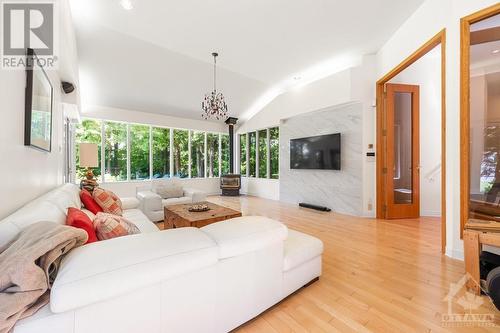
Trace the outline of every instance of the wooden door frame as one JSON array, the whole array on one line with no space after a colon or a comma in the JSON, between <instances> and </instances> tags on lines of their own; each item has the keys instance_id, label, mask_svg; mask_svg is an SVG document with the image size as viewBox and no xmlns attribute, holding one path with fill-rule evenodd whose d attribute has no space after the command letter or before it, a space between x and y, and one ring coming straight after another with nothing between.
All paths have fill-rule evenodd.
<instances>
[{"instance_id":1,"label":"wooden door frame","mask_svg":"<svg viewBox=\"0 0 500 333\"><path fill-rule=\"evenodd\" d=\"M414 63L438 45L441 45L441 251L445 254L446 238L446 105L445 101L446 91L446 29L443 29L414 52L399 64L376 82L376 152L376 216L378 218L384 218L383 208L385 195L384 190L385 183L383 171L385 156L383 144L384 116L384 85L390 80Z\"/></svg>"},{"instance_id":2,"label":"wooden door frame","mask_svg":"<svg viewBox=\"0 0 500 333\"><path fill-rule=\"evenodd\" d=\"M470 43L470 26L475 23L493 16L500 14L500 4L496 4L462 18L461 20L460 57L461 66L460 73L460 134L460 193L460 237L463 238L463 231L466 223L469 218L469 210L470 174L469 157L470 147L469 143L470 135Z\"/></svg>"}]
</instances>

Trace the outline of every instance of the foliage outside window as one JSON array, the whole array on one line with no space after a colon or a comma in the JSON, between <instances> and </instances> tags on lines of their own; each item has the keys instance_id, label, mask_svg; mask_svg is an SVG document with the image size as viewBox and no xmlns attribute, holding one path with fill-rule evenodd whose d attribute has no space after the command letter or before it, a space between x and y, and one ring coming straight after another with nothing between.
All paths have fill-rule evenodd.
<instances>
[{"instance_id":1,"label":"foliage outside window","mask_svg":"<svg viewBox=\"0 0 500 333\"><path fill-rule=\"evenodd\" d=\"M173 145L174 173L174 177L185 178L189 176L188 172L189 162L188 139L189 134L188 130L181 130L175 129L173 135Z\"/></svg>"},{"instance_id":2,"label":"foliage outside window","mask_svg":"<svg viewBox=\"0 0 500 333\"><path fill-rule=\"evenodd\" d=\"M270 157L270 178L274 179L278 179L279 177L279 127L274 127L269 130L270 137L269 141Z\"/></svg>"},{"instance_id":3,"label":"foliage outside window","mask_svg":"<svg viewBox=\"0 0 500 333\"><path fill-rule=\"evenodd\" d=\"M247 134L240 134L240 171L241 175L246 176L247 172L247 162L246 158L247 154L247 142L246 140Z\"/></svg>"},{"instance_id":4,"label":"foliage outside window","mask_svg":"<svg viewBox=\"0 0 500 333\"><path fill-rule=\"evenodd\" d=\"M105 122L105 175L104 181L122 181L127 180L127 125L122 123L112 122Z\"/></svg>"},{"instance_id":5,"label":"foliage outside window","mask_svg":"<svg viewBox=\"0 0 500 333\"><path fill-rule=\"evenodd\" d=\"M266 129L258 131L258 152L259 150L258 158L259 178L267 178L267 130Z\"/></svg>"},{"instance_id":6,"label":"foliage outside window","mask_svg":"<svg viewBox=\"0 0 500 333\"><path fill-rule=\"evenodd\" d=\"M142 180L150 178L150 166L149 155L150 133L149 126L141 125L130 125L129 129L130 133L130 178L133 180Z\"/></svg>"},{"instance_id":7,"label":"foliage outside window","mask_svg":"<svg viewBox=\"0 0 500 333\"><path fill-rule=\"evenodd\" d=\"M204 143L205 137L204 132L191 131L191 178L203 178L205 175L205 169L204 164L205 158Z\"/></svg>"},{"instance_id":8,"label":"foliage outside window","mask_svg":"<svg viewBox=\"0 0 500 333\"><path fill-rule=\"evenodd\" d=\"M152 128L152 143L153 165L153 178L166 178L170 177L170 129L166 128Z\"/></svg>"},{"instance_id":9,"label":"foliage outside window","mask_svg":"<svg viewBox=\"0 0 500 333\"><path fill-rule=\"evenodd\" d=\"M256 175L256 132L250 132L249 134L248 132L249 138L249 161L248 165L249 171L249 176L251 177L255 177Z\"/></svg>"},{"instance_id":10,"label":"foliage outside window","mask_svg":"<svg viewBox=\"0 0 500 333\"><path fill-rule=\"evenodd\" d=\"M92 168L94 174L98 182L102 182L101 167L101 122L97 120L86 119L82 121L82 123L77 125L75 129L75 140L76 164L75 162L76 170L76 179L79 180L85 178L85 173L87 168L83 168L79 166L79 143L93 143L98 144L98 162L99 166L96 168Z\"/></svg>"},{"instance_id":11,"label":"foliage outside window","mask_svg":"<svg viewBox=\"0 0 500 333\"><path fill-rule=\"evenodd\" d=\"M76 177L77 181L85 176L86 168L79 168L79 143L98 143L99 154L98 158L99 167L93 169L95 176L99 182L107 182L133 180L141 180L153 178L168 178L173 176L183 178L189 177L190 170L193 177L219 177L221 172L225 174L229 173L229 138L228 134L206 133L208 145L205 149L205 132L199 131L191 131L191 151L189 145L189 130L153 127L148 125L130 124L111 121L103 121L91 119L84 119L81 124L74 126L74 132ZM104 150L105 161L101 161L101 148ZM188 170L190 157L192 169ZM205 173L205 163L208 167Z\"/></svg>"},{"instance_id":12,"label":"foliage outside window","mask_svg":"<svg viewBox=\"0 0 500 333\"><path fill-rule=\"evenodd\" d=\"M219 134L207 133L207 177L219 177Z\"/></svg>"},{"instance_id":13,"label":"foliage outside window","mask_svg":"<svg viewBox=\"0 0 500 333\"><path fill-rule=\"evenodd\" d=\"M229 174L230 170L230 166L229 145L229 135L225 134L221 134L221 175L225 175Z\"/></svg>"}]
</instances>

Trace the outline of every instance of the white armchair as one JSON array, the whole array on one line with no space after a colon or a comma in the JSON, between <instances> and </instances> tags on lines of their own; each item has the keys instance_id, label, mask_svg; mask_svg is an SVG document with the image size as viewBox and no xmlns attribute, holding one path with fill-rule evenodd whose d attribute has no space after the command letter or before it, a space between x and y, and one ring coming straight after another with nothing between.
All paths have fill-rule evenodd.
<instances>
[{"instance_id":1,"label":"white armchair","mask_svg":"<svg viewBox=\"0 0 500 333\"><path fill-rule=\"evenodd\" d=\"M162 221L164 218L164 207L168 205L202 202L206 200L206 192L189 188L182 188L182 197L177 197L163 198L155 192L155 183L173 183L182 184L174 179L168 180L161 180L154 180L151 184L144 186L139 186L136 188L137 194L137 198L140 203L139 207L146 216L151 220L155 222Z\"/></svg>"}]
</instances>

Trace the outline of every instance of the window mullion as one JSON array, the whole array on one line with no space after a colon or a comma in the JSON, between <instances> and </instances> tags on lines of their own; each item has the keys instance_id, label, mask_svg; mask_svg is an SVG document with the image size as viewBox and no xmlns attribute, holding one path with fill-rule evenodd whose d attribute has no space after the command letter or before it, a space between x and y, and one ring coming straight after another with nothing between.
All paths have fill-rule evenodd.
<instances>
[{"instance_id":1,"label":"window mullion","mask_svg":"<svg viewBox=\"0 0 500 333\"><path fill-rule=\"evenodd\" d=\"M191 168L192 164L191 151L191 138L192 132L190 129L188 132L188 178L191 178L192 176Z\"/></svg>"},{"instance_id":2,"label":"window mullion","mask_svg":"<svg viewBox=\"0 0 500 333\"><path fill-rule=\"evenodd\" d=\"M105 177L105 152L106 148L105 139L105 122L103 121L101 121L101 178L103 183L105 183L106 182Z\"/></svg>"},{"instance_id":3,"label":"window mullion","mask_svg":"<svg viewBox=\"0 0 500 333\"><path fill-rule=\"evenodd\" d=\"M131 170L130 151L131 146L130 141L130 124L127 123L126 125L127 133L127 152L126 157L127 155L127 161L126 165L127 169L127 181L130 181L131 179Z\"/></svg>"},{"instance_id":4,"label":"window mullion","mask_svg":"<svg viewBox=\"0 0 500 333\"><path fill-rule=\"evenodd\" d=\"M222 176L222 135L223 134L219 133L218 138L219 138L218 143L219 141L218 148L218 161L219 171L218 173L219 177Z\"/></svg>"},{"instance_id":5,"label":"window mullion","mask_svg":"<svg viewBox=\"0 0 500 333\"><path fill-rule=\"evenodd\" d=\"M152 179L153 177L153 127L151 126L149 126L149 179Z\"/></svg>"},{"instance_id":6,"label":"window mullion","mask_svg":"<svg viewBox=\"0 0 500 333\"><path fill-rule=\"evenodd\" d=\"M204 132L204 173L203 178L207 178L207 132Z\"/></svg>"},{"instance_id":7,"label":"window mullion","mask_svg":"<svg viewBox=\"0 0 500 333\"><path fill-rule=\"evenodd\" d=\"M266 144L267 149L266 152L266 167L267 177L265 178L271 178L271 165L270 161L271 159L271 155L270 148L271 150L270 143L270 130L268 127L266 130L266 139L267 137Z\"/></svg>"},{"instance_id":8,"label":"window mullion","mask_svg":"<svg viewBox=\"0 0 500 333\"><path fill-rule=\"evenodd\" d=\"M169 174L169 178L173 178L172 177L174 173L174 150L173 152L174 144L173 142L174 138L174 132L173 128L170 128L169 131Z\"/></svg>"}]
</instances>

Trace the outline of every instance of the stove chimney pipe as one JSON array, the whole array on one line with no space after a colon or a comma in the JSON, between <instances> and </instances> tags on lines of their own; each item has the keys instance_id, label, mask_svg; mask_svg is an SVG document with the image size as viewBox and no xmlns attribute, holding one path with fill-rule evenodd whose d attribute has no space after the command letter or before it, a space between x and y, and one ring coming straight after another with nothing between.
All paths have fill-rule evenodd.
<instances>
[{"instance_id":1,"label":"stove chimney pipe","mask_svg":"<svg viewBox=\"0 0 500 333\"><path fill-rule=\"evenodd\" d=\"M230 117L224 122L229 125L228 126L229 134L229 150L230 166L229 164L230 170L230 174L234 174L234 166L235 162L234 155L234 126L237 122L238 118Z\"/></svg>"}]
</instances>

